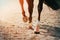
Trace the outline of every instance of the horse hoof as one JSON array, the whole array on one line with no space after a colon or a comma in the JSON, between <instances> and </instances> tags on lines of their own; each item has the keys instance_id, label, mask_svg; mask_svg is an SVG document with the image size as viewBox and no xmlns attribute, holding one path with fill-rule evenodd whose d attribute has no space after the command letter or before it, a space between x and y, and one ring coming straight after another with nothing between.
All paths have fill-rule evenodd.
<instances>
[{"instance_id":1,"label":"horse hoof","mask_svg":"<svg viewBox=\"0 0 60 40\"><path fill-rule=\"evenodd\" d=\"M34 34L40 34L40 32L36 32L35 30Z\"/></svg>"},{"instance_id":2,"label":"horse hoof","mask_svg":"<svg viewBox=\"0 0 60 40\"><path fill-rule=\"evenodd\" d=\"M29 26L30 27L27 29L35 30L31 27L33 26Z\"/></svg>"},{"instance_id":3,"label":"horse hoof","mask_svg":"<svg viewBox=\"0 0 60 40\"><path fill-rule=\"evenodd\" d=\"M27 22L28 21L28 17L26 16L24 16L23 19L24 22Z\"/></svg>"}]
</instances>

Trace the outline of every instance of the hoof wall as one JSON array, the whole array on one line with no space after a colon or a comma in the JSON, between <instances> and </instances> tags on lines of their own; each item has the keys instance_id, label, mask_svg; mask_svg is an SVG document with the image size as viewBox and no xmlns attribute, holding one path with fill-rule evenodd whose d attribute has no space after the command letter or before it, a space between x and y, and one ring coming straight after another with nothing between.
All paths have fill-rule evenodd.
<instances>
[{"instance_id":1,"label":"hoof wall","mask_svg":"<svg viewBox=\"0 0 60 40\"><path fill-rule=\"evenodd\" d=\"M40 32L33 32L36 34L40 34Z\"/></svg>"},{"instance_id":2,"label":"hoof wall","mask_svg":"<svg viewBox=\"0 0 60 40\"><path fill-rule=\"evenodd\" d=\"M27 29L35 30L34 29L30 27L30 28Z\"/></svg>"},{"instance_id":3,"label":"hoof wall","mask_svg":"<svg viewBox=\"0 0 60 40\"><path fill-rule=\"evenodd\" d=\"M28 17L26 16L27 17L23 17L23 21L26 22L28 21Z\"/></svg>"}]
</instances>

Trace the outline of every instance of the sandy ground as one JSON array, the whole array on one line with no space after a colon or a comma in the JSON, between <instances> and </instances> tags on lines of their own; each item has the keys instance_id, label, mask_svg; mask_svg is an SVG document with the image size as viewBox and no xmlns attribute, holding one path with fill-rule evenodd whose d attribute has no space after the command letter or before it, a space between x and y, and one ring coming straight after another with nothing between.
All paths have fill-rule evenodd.
<instances>
[{"instance_id":1,"label":"sandy ground","mask_svg":"<svg viewBox=\"0 0 60 40\"><path fill-rule=\"evenodd\" d=\"M17 25L12 24L7 22L2 22L1 20L0 25L0 40L60 40L60 28L55 28L51 26L45 25L40 25L40 34L34 34L34 30L31 30L26 27L21 27ZM26 24L25 23L25 25L26 25Z\"/></svg>"},{"instance_id":2,"label":"sandy ground","mask_svg":"<svg viewBox=\"0 0 60 40\"><path fill-rule=\"evenodd\" d=\"M17 9L19 9L20 7L17 5L18 4L18 2L16 3L16 5L15 5L15 3L11 5L10 3L10 6L9 5L7 5L8 7L6 9L9 8L9 10L8 11L5 11L5 9L4 10L5 12L4 13L2 8L2 12L0 18L1 21L0 21L0 40L60 40L60 10L56 11L49 8L49 7L46 6L46 5L43 6L43 10L41 15L41 21L40 21L40 34L34 34L34 30L30 30L28 29L28 22L27 23L25 23L22 20L21 10L18 11ZM33 25L32 25L34 29L36 27L36 24L37 24L37 16L38 16L38 12L37 12L37 4L38 4L38 1L37 0L35 0L35 2L34 2L35 6L34 6L33 14L32 17L33 17L33 20L32 20L33 22L32 23ZM27 11L27 7L25 6L26 8L25 7L26 15L29 16L28 11ZM12 6L12 8L9 7ZM16 6L18 7L16 8ZM15 10L14 8L16 8ZM14 6L15 5L15 7ZM13 3L13 2L12 2ZM36 3L36 4L35 4ZM26 4L27 5L27 4ZM3 7L4 8L4 7ZM12 11L12 12L11 12ZM7 16L8 15L8 16Z\"/></svg>"}]
</instances>

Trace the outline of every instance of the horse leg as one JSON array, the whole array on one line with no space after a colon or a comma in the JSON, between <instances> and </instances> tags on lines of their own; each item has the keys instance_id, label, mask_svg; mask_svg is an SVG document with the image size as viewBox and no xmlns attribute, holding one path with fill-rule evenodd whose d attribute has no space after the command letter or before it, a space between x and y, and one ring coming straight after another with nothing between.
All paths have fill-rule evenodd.
<instances>
[{"instance_id":1,"label":"horse leg","mask_svg":"<svg viewBox=\"0 0 60 40\"><path fill-rule=\"evenodd\" d=\"M26 0L28 5L29 17L29 29L33 29L32 26L32 17L33 7L34 5L33 4L34 0Z\"/></svg>"},{"instance_id":2,"label":"horse leg","mask_svg":"<svg viewBox=\"0 0 60 40\"><path fill-rule=\"evenodd\" d=\"M23 20L25 22L27 22L28 19L26 15L25 14L24 8L23 3L24 5L24 0L19 0L19 1L21 5L22 10Z\"/></svg>"},{"instance_id":3,"label":"horse leg","mask_svg":"<svg viewBox=\"0 0 60 40\"><path fill-rule=\"evenodd\" d=\"M43 7L43 1L45 0L39 0L38 9L38 22L35 30L35 34L39 34L40 32L39 31L39 26L40 28L39 24L40 25L39 21L40 23L40 18Z\"/></svg>"}]
</instances>

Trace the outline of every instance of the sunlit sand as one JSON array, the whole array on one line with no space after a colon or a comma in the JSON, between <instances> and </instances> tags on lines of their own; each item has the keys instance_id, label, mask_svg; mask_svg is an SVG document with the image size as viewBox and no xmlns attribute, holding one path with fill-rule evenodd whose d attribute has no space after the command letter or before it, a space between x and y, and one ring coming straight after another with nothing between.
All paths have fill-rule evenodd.
<instances>
[{"instance_id":1,"label":"sunlit sand","mask_svg":"<svg viewBox=\"0 0 60 40\"><path fill-rule=\"evenodd\" d=\"M56 37L50 35L50 33L54 34L55 32L53 31L53 33L52 33L52 31L51 31L52 29L51 30L49 29L50 31L49 33L47 32L48 30L47 29L44 29L44 27L51 28L51 27L60 27L60 23L59 22L60 22L60 10L59 11L54 11L48 7L44 4L43 10L41 15L40 27L43 27L43 28L40 28L40 34L37 35L36 34L35 35L33 30L30 30L28 29L28 22L26 23L23 22L23 20L22 20L22 13L21 13L21 8L19 3L18 0L12 0L8 4L7 3L5 5L1 5L1 9L0 9L0 40L54 40L57 39L58 40L59 39L60 40L60 38L59 37L60 35ZM37 0L34 1L34 4L35 6L34 5L33 16L32 17L33 17L33 20L32 20L33 22L32 23L33 24L33 28L35 28L37 23L37 16L38 16L38 12L37 12L37 4L38 4L38 1ZM29 16L28 9L27 8L28 7L26 2L24 2L25 3L24 6L25 9L24 9L26 11L26 15ZM44 26L41 26L44 25ZM37 3L35 4L35 3ZM55 29L53 28L53 29ZM57 39L58 38L58 39Z\"/></svg>"}]
</instances>

